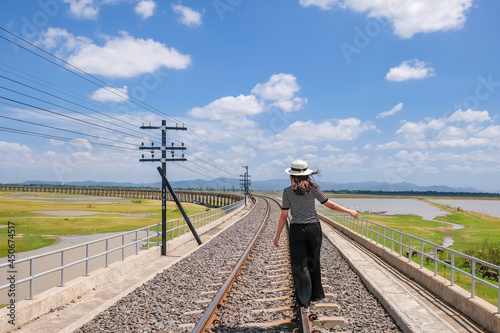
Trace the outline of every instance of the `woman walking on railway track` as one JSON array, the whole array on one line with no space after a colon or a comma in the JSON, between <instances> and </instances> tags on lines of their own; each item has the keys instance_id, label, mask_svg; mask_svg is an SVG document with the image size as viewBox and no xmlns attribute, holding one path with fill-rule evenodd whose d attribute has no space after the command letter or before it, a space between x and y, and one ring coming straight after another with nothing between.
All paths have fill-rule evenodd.
<instances>
[{"instance_id":1,"label":"woman walking on railway track","mask_svg":"<svg viewBox=\"0 0 500 333\"><path fill-rule=\"evenodd\" d=\"M282 207L278 228L274 242L275 247L279 247L280 235L285 224L290 210L292 218L290 222L289 239L290 256L297 303L304 311L308 311L309 306L325 297L321 281L320 253L322 241L322 232L315 206L315 200L333 210L350 214L356 219L359 215L357 211L348 209L329 200L314 182L310 180L310 175L314 175L320 172L309 169L306 161L296 160L284 171L290 175L291 185L283 190Z\"/></svg>"}]
</instances>

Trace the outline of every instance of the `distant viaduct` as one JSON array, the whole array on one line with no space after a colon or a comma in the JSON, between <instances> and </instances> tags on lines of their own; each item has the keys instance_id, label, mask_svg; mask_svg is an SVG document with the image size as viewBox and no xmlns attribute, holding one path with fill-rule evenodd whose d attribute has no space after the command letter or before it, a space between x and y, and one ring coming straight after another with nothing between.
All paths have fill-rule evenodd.
<instances>
[{"instance_id":1,"label":"distant viaduct","mask_svg":"<svg viewBox=\"0 0 500 333\"><path fill-rule=\"evenodd\" d=\"M132 198L161 200L161 189L141 189L119 188L80 187L48 186L32 186L0 185L0 191L56 193L75 195L83 195ZM227 205L239 201L243 199L242 195L231 193L203 191L174 191L181 202L193 202L200 203L212 207L218 207ZM174 201L171 195L167 190L167 200Z\"/></svg>"}]
</instances>

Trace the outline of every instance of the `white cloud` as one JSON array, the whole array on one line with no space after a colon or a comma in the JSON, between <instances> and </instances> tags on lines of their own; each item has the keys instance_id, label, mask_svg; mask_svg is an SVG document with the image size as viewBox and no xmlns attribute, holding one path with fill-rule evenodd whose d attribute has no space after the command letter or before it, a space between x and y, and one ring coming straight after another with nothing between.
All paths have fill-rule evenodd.
<instances>
[{"instance_id":1,"label":"white cloud","mask_svg":"<svg viewBox=\"0 0 500 333\"><path fill-rule=\"evenodd\" d=\"M416 59L403 61L398 67L392 67L386 75L386 79L389 81L398 81L396 82L404 81L412 79L421 79L435 75L434 74L434 68L430 67L425 67L428 65L424 62L420 61Z\"/></svg>"},{"instance_id":2,"label":"white cloud","mask_svg":"<svg viewBox=\"0 0 500 333\"><path fill-rule=\"evenodd\" d=\"M483 138L470 137L466 139L450 139L442 140L438 142L430 142L431 148L434 144L437 147L441 148L445 147L450 148L465 148L474 147L487 146L489 145L491 141L487 139Z\"/></svg>"},{"instance_id":3,"label":"white cloud","mask_svg":"<svg viewBox=\"0 0 500 333\"><path fill-rule=\"evenodd\" d=\"M498 140L500 133L500 126L484 126L483 123L493 121L489 115L488 111L458 110L448 117L439 119L431 118L425 120L417 123L411 122L404 123L401 128L395 132L407 142L402 144L407 148L426 149L483 147L496 148L500 147L500 143ZM377 149L382 149L393 148L391 143L377 146Z\"/></svg>"},{"instance_id":4,"label":"white cloud","mask_svg":"<svg viewBox=\"0 0 500 333\"><path fill-rule=\"evenodd\" d=\"M70 144L73 148L78 149L90 150L93 148L91 143L86 139L74 139L70 141Z\"/></svg>"},{"instance_id":5,"label":"white cloud","mask_svg":"<svg viewBox=\"0 0 500 333\"><path fill-rule=\"evenodd\" d=\"M261 151L266 151L272 155L276 155L281 154L284 152L286 152L290 154L294 154L295 153L303 147L303 146L298 147L297 145L290 141L287 141L283 140L279 141L271 139L270 141L260 143L258 147Z\"/></svg>"},{"instance_id":6,"label":"white cloud","mask_svg":"<svg viewBox=\"0 0 500 333\"><path fill-rule=\"evenodd\" d=\"M90 98L93 100L101 102L108 102L112 101L115 102L121 102L129 100L128 95L128 90L127 86L122 87L124 88L102 88L96 91L92 94Z\"/></svg>"},{"instance_id":7,"label":"white cloud","mask_svg":"<svg viewBox=\"0 0 500 333\"><path fill-rule=\"evenodd\" d=\"M337 120L335 123L331 121L325 121L321 123L315 123L310 120L306 122L298 121L292 124L285 130L276 136L279 140L291 141L295 142L300 141L310 141L317 142L331 140L338 140L342 141L349 140L356 140L361 133L368 131L376 130L375 126L369 122L363 123L358 119L354 118Z\"/></svg>"},{"instance_id":8,"label":"white cloud","mask_svg":"<svg viewBox=\"0 0 500 333\"><path fill-rule=\"evenodd\" d=\"M409 175L418 170L424 173L435 173L440 171L435 166L431 164L435 161L435 157L431 154L426 152L421 151L417 151L411 152L404 150L397 153L392 157L387 160L387 162L382 162L380 167L384 168L386 172L395 172L401 175Z\"/></svg>"},{"instance_id":9,"label":"white cloud","mask_svg":"<svg viewBox=\"0 0 500 333\"><path fill-rule=\"evenodd\" d=\"M432 156L430 154L422 152L422 151L409 152L405 150L403 150L394 155L397 158L401 161L411 162L414 165L424 163L432 160Z\"/></svg>"},{"instance_id":10,"label":"white cloud","mask_svg":"<svg viewBox=\"0 0 500 333\"><path fill-rule=\"evenodd\" d=\"M460 128L453 126L449 126L440 131L438 135L438 139L443 140L451 140L462 139L466 137L467 133L466 131Z\"/></svg>"},{"instance_id":11,"label":"white cloud","mask_svg":"<svg viewBox=\"0 0 500 333\"><path fill-rule=\"evenodd\" d=\"M172 8L174 12L180 15L180 19L181 23L189 27L195 28L198 27L202 24L202 18L201 20L202 15L201 13L190 8L179 4L172 4Z\"/></svg>"},{"instance_id":12,"label":"white cloud","mask_svg":"<svg viewBox=\"0 0 500 333\"><path fill-rule=\"evenodd\" d=\"M497 140L500 138L500 126L490 126L482 130L477 134L478 136L479 137Z\"/></svg>"},{"instance_id":13,"label":"white cloud","mask_svg":"<svg viewBox=\"0 0 500 333\"><path fill-rule=\"evenodd\" d=\"M91 39L83 36L75 36L64 29L56 28L49 27L40 37L36 44L44 47L50 50L54 49L57 56L61 58L66 58L70 55L78 52L82 49L89 46L93 43Z\"/></svg>"},{"instance_id":14,"label":"white cloud","mask_svg":"<svg viewBox=\"0 0 500 333\"><path fill-rule=\"evenodd\" d=\"M255 152L253 149L243 145L237 145L235 146L231 146L230 149L231 152L239 154L247 153L249 150L253 150Z\"/></svg>"},{"instance_id":15,"label":"white cloud","mask_svg":"<svg viewBox=\"0 0 500 333\"><path fill-rule=\"evenodd\" d=\"M337 165L341 164L346 166L347 165L359 165L369 158L370 157L364 156L360 156L354 153L348 153L346 154L340 154L336 156L335 157L335 162Z\"/></svg>"},{"instance_id":16,"label":"white cloud","mask_svg":"<svg viewBox=\"0 0 500 333\"><path fill-rule=\"evenodd\" d=\"M141 18L146 19L152 16L153 16L155 8L156 8L156 4L154 1L146 0L142 0L134 7L135 11Z\"/></svg>"},{"instance_id":17,"label":"white cloud","mask_svg":"<svg viewBox=\"0 0 500 333\"><path fill-rule=\"evenodd\" d=\"M316 6L324 10L332 9L336 5L345 9L350 9L356 12L365 13L370 17L388 20L391 24L396 35L402 38L410 38L417 33L428 33L440 31L444 31L457 30L462 28L466 20L466 15L474 0L394 0L390 1L374 0L300 0L299 2L303 7Z\"/></svg>"},{"instance_id":18,"label":"white cloud","mask_svg":"<svg viewBox=\"0 0 500 333\"><path fill-rule=\"evenodd\" d=\"M235 125L246 127L250 125L253 126L255 123L246 121L246 116L257 115L263 111L263 106L254 95L242 95L242 94L236 97L231 96L223 97L203 107L196 107L187 112L189 115L196 118L207 118L213 120L221 121Z\"/></svg>"},{"instance_id":19,"label":"white cloud","mask_svg":"<svg viewBox=\"0 0 500 333\"><path fill-rule=\"evenodd\" d=\"M303 7L316 6L324 10L328 10L333 8L334 6L338 4L339 0L300 0L299 2Z\"/></svg>"},{"instance_id":20,"label":"white cloud","mask_svg":"<svg viewBox=\"0 0 500 333\"><path fill-rule=\"evenodd\" d=\"M403 103L398 103L398 104L391 109L392 110L386 111L385 111L379 114L376 118L382 118L393 115L400 111L402 109L403 105Z\"/></svg>"},{"instance_id":21,"label":"white cloud","mask_svg":"<svg viewBox=\"0 0 500 333\"><path fill-rule=\"evenodd\" d=\"M271 101L271 105L279 108L287 112L300 110L307 101L308 100L294 96L300 89L296 77L291 74L280 73L272 75L266 83L256 85L252 90L252 94L254 94L265 100Z\"/></svg>"},{"instance_id":22,"label":"white cloud","mask_svg":"<svg viewBox=\"0 0 500 333\"><path fill-rule=\"evenodd\" d=\"M272 75L266 83L256 85L252 90L250 95L246 95L240 94L238 97L228 96L220 98L203 107L195 107L188 111L189 115L196 118L204 118L216 121L221 121L226 124L240 128L244 127L249 128L255 126L255 123L247 118L249 116L254 116L263 112L270 107L277 107L287 112L294 111L300 109L308 100L294 96L300 89L294 76L290 74L281 73Z\"/></svg>"},{"instance_id":23,"label":"white cloud","mask_svg":"<svg viewBox=\"0 0 500 333\"><path fill-rule=\"evenodd\" d=\"M262 84L258 84L253 88L252 93L261 97L267 100L278 100L289 99L293 97L295 93L301 90L296 81L296 79L293 75L281 73L272 75L266 83Z\"/></svg>"},{"instance_id":24,"label":"white cloud","mask_svg":"<svg viewBox=\"0 0 500 333\"><path fill-rule=\"evenodd\" d=\"M119 36L107 37L105 45L101 46L95 44L89 39L82 37L76 37L62 29L48 29L37 42L51 48L55 48L59 51L64 50L66 54L65 58L69 63L91 74L96 74L116 78L125 78L134 77L146 73L152 73L162 67L177 69L186 69L191 63L191 57L180 53L174 48L169 48L165 44L149 39L134 38L127 33L122 31Z\"/></svg>"},{"instance_id":25,"label":"white cloud","mask_svg":"<svg viewBox=\"0 0 500 333\"><path fill-rule=\"evenodd\" d=\"M353 153L345 153L343 154L334 154L327 156L322 157L309 154L303 157L308 163L312 168L316 169L315 165L325 176L328 173L336 172L334 173L343 172L351 172L355 169L357 170L359 166L362 166L370 158L367 156L361 156L357 154Z\"/></svg>"},{"instance_id":26,"label":"white cloud","mask_svg":"<svg viewBox=\"0 0 500 333\"><path fill-rule=\"evenodd\" d=\"M448 121L453 122L477 122L492 121L491 117L489 115L488 111L476 111L469 109L465 111L459 110L458 110L451 115L448 119Z\"/></svg>"},{"instance_id":27,"label":"white cloud","mask_svg":"<svg viewBox=\"0 0 500 333\"><path fill-rule=\"evenodd\" d=\"M4 152L3 154L4 156L9 153L28 153L32 150L27 146L22 144L16 143L12 143L8 142L0 141L0 151Z\"/></svg>"},{"instance_id":28,"label":"white cloud","mask_svg":"<svg viewBox=\"0 0 500 333\"><path fill-rule=\"evenodd\" d=\"M396 35L402 38L410 38L417 33L425 33L454 30L462 28L466 19L466 13L472 4L473 0L398 0L390 1L368 0L346 0L344 5L358 12L368 12L369 17L383 18L387 19L391 22Z\"/></svg>"},{"instance_id":29,"label":"white cloud","mask_svg":"<svg viewBox=\"0 0 500 333\"><path fill-rule=\"evenodd\" d=\"M252 159L258 156L257 152L256 151L253 147L243 146L244 145L240 145L238 146L233 146L231 147L229 152L229 156L231 156L231 162L240 164L247 160L248 159ZM227 164L227 162L225 161L221 161L222 166Z\"/></svg>"},{"instance_id":30,"label":"white cloud","mask_svg":"<svg viewBox=\"0 0 500 333\"><path fill-rule=\"evenodd\" d=\"M419 122L420 123L409 122L405 122L401 128L396 131L396 133L404 138L409 142L415 142L420 141L425 139L426 135L426 131L430 128L429 123ZM437 126L437 123L433 123L432 128L439 129L445 126L445 121L441 122L441 126Z\"/></svg>"},{"instance_id":31,"label":"white cloud","mask_svg":"<svg viewBox=\"0 0 500 333\"><path fill-rule=\"evenodd\" d=\"M64 141L52 139L50 139L49 142L50 145L55 146L60 146L64 145Z\"/></svg>"},{"instance_id":32,"label":"white cloud","mask_svg":"<svg viewBox=\"0 0 500 333\"><path fill-rule=\"evenodd\" d=\"M403 146L404 145L397 141L391 141L391 142L384 144L380 144L375 147L376 150L396 149L401 149Z\"/></svg>"},{"instance_id":33,"label":"white cloud","mask_svg":"<svg viewBox=\"0 0 500 333\"><path fill-rule=\"evenodd\" d=\"M43 152L43 156L50 158L53 158L57 157L57 153L56 153L52 151L48 151L44 153Z\"/></svg>"},{"instance_id":34,"label":"white cloud","mask_svg":"<svg viewBox=\"0 0 500 333\"><path fill-rule=\"evenodd\" d=\"M96 4L94 0L64 0L64 2L70 4L70 12L75 16L79 18L88 19L96 19L99 11L98 5Z\"/></svg>"},{"instance_id":35,"label":"white cloud","mask_svg":"<svg viewBox=\"0 0 500 333\"><path fill-rule=\"evenodd\" d=\"M283 111L288 112L297 111L303 108L304 104L306 104L308 99L304 98L295 97L295 98L287 100L278 100L272 103L271 104L271 105L283 110Z\"/></svg>"},{"instance_id":36,"label":"white cloud","mask_svg":"<svg viewBox=\"0 0 500 333\"><path fill-rule=\"evenodd\" d=\"M461 162L470 165L476 164L478 166L483 163L495 163L497 166L497 168L500 168L500 154L491 154L491 152L486 152L481 150L478 150L465 153L451 153L449 152L436 154L434 159L449 162Z\"/></svg>"},{"instance_id":37,"label":"white cloud","mask_svg":"<svg viewBox=\"0 0 500 333\"><path fill-rule=\"evenodd\" d=\"M334 152L342 151L342 149L335 147L329 144L327 144L323 149L323 150L328 151L336 151Z\"/></svg>"}]
</instances>

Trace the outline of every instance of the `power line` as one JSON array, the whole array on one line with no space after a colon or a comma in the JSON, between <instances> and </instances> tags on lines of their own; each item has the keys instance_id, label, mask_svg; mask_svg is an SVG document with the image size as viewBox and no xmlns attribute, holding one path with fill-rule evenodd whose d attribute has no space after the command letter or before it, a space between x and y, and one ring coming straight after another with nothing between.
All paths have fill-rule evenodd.
<instances>
[{"instance_id":1,"label":"power line","mask_svg":"<svg viewBox=\"0 0 500 333\"><path fill-rule=\"evenodd\" d=\"M80 139L68 138L52 135L41 133L12 128L4 127L0 127L0 131L8 132L25 135L52 139L60 141L64 141L69 142L77 140L82 140ZM99 146L105 148L113 149L117 149L129 151L138 151L134 148L130 148L122 147L111 145L106 144L87 141L90 145Z\"/></svg>"},{"instance_id":2,"label":"power line","mask_svg":"<svg viewBox=\"0 0 500 333\"><path fill-rule=\"evenodd\" d=\"M0 96L0 99L2 99L19 104L25 106L30 107L35 109L53 114L70 119L78 121L84 123L89 126L96 127L110 131L138 138L142 140L143 138L139 136L138 136L118 130L109 128L108 127L97 124L91 123L91 122L80 119L66 115L53 111L43 108L26 103L2 96ZM48 104L52 104L54 103L50 103ZM78 113L80 112L75 112Z\"/></svg>"},{"instance_id":3,"label":"power line","mask_svg":"<svg viewBox=\"0 0 500 333\"><path fill-rule=\"evenodd\" d=\"M115 117L113 117L104 113L90 108L61 97L55 95L20 82L4 76L0 74L0 78L2 78L23 86L36 91L50 96L80 107L99 114L107 117L119 122L123 122L124 123L133 126L129 123ZM0 88L28 97L50 104L57 106L76 113L82 114L94 119L101 120L99 121L110 123L107 121L103 120L96 117L90 116L80 112L48 102L20 92L12 90L6 87L0 86ZM134 129L130 129L124 126L117 124L112 124L125 129L130 130L137 132L139 132Z\"/></svg>"},{"instance_id":4,"label":"power line","mask_svg":"<svg viewBox=\"0 0 500 333\"><path fill-rule=\"evenodd\" d=\"M40 124L28 121L9 117L0 115L1 118L3 118L15 121L29 124L42 127L53 129L70 133L77 134L84 136L93 137L98 139L110 141L132 146L136 147L137 145L121 141L98 136L90 134L87 134L75 131L59 128L57 127Z\"/></svg>"},{"instance_id":5,"label":"power line","mask_svg":"<svg viewBox=\"0 0 500 333\"><path fill-rule=\"evenodd\" d=\"M199 156L198 156L191 154L187 153L187 155L188 155L195 159L199 160L199 161L204 163L212 167L216 170L220 171L224 171L226 173L230 175L232 173L228 170L224 169L219 166L212 163L206 159L203 159ZM189 148L188 146L187 148Z\"/></svg>"},{"instance_id":6,"label":"power line","mask_svg":"<svg viewBox=\"0 0 500 333\"><path fill-rule=\"evenodd\" d=\"M121 94L117 93L117 88L113 86L93 75L75 66L61 58L56 56L32 43L24 39L9 31L2 27L0 29L24 42L38 50L58 60L79 72L78 74L61 65L56 62L44 57L41 55L13 41L8 39L3 36L0 37L8 42L20 47L25 50L71 73L95 85L105 89L109 92L116 95L125 100L128 95L125 97ZM179 122L176 119L150 106L143 102L132 97L131 101L135 104L145 106L150 109L150 111L159 115L169 118L175 122ZM82 73L101 83L97 83L80 74L79 73Z\"/></svg>"},{"instance_id":7,"label":"power line","mask_svg":"<svg viewBox=\"0 0 500 333\"><path fill-rule=\"evenodd\" d=\"M92 101L77 93L47 81L43 79L17 69L0 62L0 66L1 65L23 74L28 77L38 80L39 82L33 80L14 73L4 69L1 70L14 76L43 87L59 93L69 97L74 98L88 104L90 104L101 109L112 112L116 114L122 114L110 108L106 107L105 108L102 104L98 104ZM139 132L135 129L136 125L125 121L121 119L105 114L105 116L110 117L116 120L127 124L131 126L135 132ZM95 110L84 106L76 102L75 104L88 109L92 111L99 112ZM55 97L60 99L67 100L57 96ZM26 86L31 87L30 84ZM49 87L48 85L53 86L53 87ZM59 89L52 88L54 87L58 88Z\"/></svg>"},{"instance_id":8,"label":"power line","mask_svg":"<svg viewBox=\"0 0 500 333\"><path fill-rule=\"evenodd\" d=\"M193 138L201 143L205 146L212 151L223 160L234 165L233 163L228 161L218 152L209 145L202 139L193 131L188 131L188 132Z\"/></svg>"},{"instance_id":9,"label":"power line","mask_svg":"<svg viewBox=\"0 0 500 333\"><path fill-rule=\"evenodd\" d=\"M111 93L116 95L125 100L124 93L117 94L117 88L116 88L104 81L91 74L88 73L83 70L56 56L32 43L1 27L0 30L1 30L31 46L32 47L42 52L76 70L77 72L72 71L56 62L49 59L3 36L0 37L8 42L13 44L57 66L93 84L105 89ZM161 115L173 120L174 122L178 122L176 119L139 100L132 97L130 101L136 105L145 107L150 111L159 115ZM225 158L207 143L203 140L193 131L188 131L193 138L198 141L225 161L232 164L232 162L227 161ZM92 80L78 73L82 73L93 79Z\"/></svg>"}]
</instances>

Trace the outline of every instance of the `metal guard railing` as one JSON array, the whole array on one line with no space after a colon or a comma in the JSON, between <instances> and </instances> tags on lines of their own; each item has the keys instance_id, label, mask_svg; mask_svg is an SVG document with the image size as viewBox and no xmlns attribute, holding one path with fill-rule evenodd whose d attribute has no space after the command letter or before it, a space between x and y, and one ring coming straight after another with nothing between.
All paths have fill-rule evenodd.
<instances>
[{"instance_id":1,"label":"metal guard railing","mask_svg":"<svg viewBox=\"0 0 500 333\"><path fill-rule=\"evenodd\" d=\"M498 305L497 312L500 313L500 284L498 281L500 267L488 262L422 239L376 223L361 218L355 219L348 214L330 210L325 211L321 210L320 213L346 228L379 244L380 244L394 252L395 245L400 257L404 255L408 258L408 262L412 262L412 257L416 255L420 257L420 268L424 268L424 260L434 262L434 276L438 276L438 263L450 269L450 277L449 282L452 287L455 283L455 273L459 273L463 274L471 279L471 298L475 298L475 282L479 282L496 290L498 294ZM492 272L496 274L497 283L496 285L484 279L484 272ZM458 259L469 265L471 272L466 271L456 266ZM412 243L419 243L419 248L413 247ZM432 249L430 253L424 252L424 247L428 249ZM483 274L483 278L475 276L478 272ZM449 260L442 258L446 256L447 251L449 254ZM408 243L403 243L403 238L407 239ZM442 254L440 259L438 253ZM480 269L476 269L477 265Z\"/></svg>"},{"instance_id":2,"label":"metal guard railing","mask_svg":"<svg viewBox=\"0 0 500 333\"><path fill-rule=\"evenodd\" d=\"M156 237L156 245L159 246L159 241L161 234L160 228L161 222L153 225L111 236L49 252L22 259L15 259L16 266L24 262L29 262L29 276L15 281L15 285L29 281L30 287L30 299L34 299L34 283L36 278L55 272L60 271L61 273L60 282L63 287L65 283L65 269L81 263L85 261L85 276L89 276L89 261L98 257L105 256L105 267L109 266L108 255L113 252L122 250L121 261L125 260L125 247L135 246L135 253L137 256L139 249L138 244L146 242L147 249L150 249L150 239ZM241 200L232 204L189 216L191 222L196 228L200 228L221 218L242 206L245 200ZM53 255L60 253L61 262L60 266L35 274L34 264L36 259ZM185 234L189 229L183 218L166 221L172 226L167 231L167 241ZM76 249L85 247L86 257L66 264L65 260L65 253L70 250ZM105 251L93 255L89 255L89 247L93 244L99 243L105 241ZM113 248L109 250L109 243L111 239L115 239L121 237L121 245ZM135 234L135 241L125 243L125 236ZM8 268L10 264L9 262L0 264L0 269ZM0 291L9 288L11 283L0 286ZM145 233L145 237L139 238L140 233ZM154 229L151 235L151 229Z\"/></svg>"}]
</instances>

